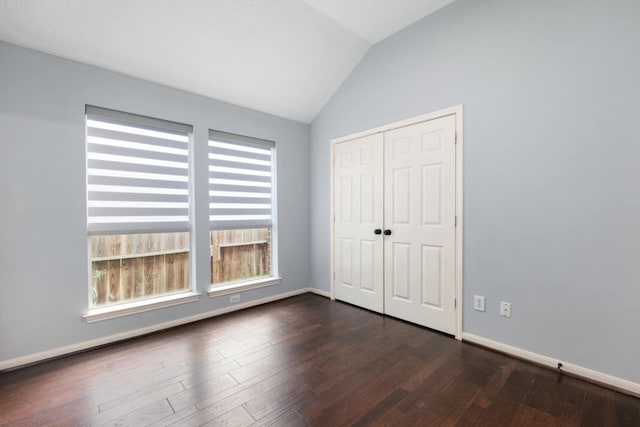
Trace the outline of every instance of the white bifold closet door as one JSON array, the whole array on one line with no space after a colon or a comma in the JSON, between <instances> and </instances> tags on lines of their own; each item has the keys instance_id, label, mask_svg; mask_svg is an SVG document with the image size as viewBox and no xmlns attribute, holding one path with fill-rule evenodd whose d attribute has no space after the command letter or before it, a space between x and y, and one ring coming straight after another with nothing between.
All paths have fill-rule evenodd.
<instances>
[{"instance_id":1,"label":"white bifold closet door","mask_svg":"<svg viewBox=\"0 0 640 427\"><path fill-rule=\"evenodd\" d=\"M455 117L452 115L336 144L334 172L334 215L335 295L337 299L451 334L455 333L456 317L455 288Z\"/></svg>"}]
</instances>

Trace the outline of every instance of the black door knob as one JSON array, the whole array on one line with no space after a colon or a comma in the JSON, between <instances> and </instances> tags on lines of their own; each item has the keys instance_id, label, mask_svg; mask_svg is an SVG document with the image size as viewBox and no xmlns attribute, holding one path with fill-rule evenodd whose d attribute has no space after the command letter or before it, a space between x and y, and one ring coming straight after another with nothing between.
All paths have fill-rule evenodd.
<instances>
[{"instance_id":1,"label":"black door knob","mask_svg":"<svg viewBox=\"0 0 640 427\"><path fill-rule=\"evenodd\" d=\"M378 228L379 229L375 229L374 232L374 234L378 235L382 234L382 230Z\"/></svg>"},{"instance_id":2,"label":"black door knob","mask_svg":"<svg viewBox=\"0 0 640 427\"><path fill-rule=\"evenodd\" d=\"M391 230L390 229L386 229L385 231L384 229L384 235L388 236L392 234Z\"/></svg>"}]
</instances>

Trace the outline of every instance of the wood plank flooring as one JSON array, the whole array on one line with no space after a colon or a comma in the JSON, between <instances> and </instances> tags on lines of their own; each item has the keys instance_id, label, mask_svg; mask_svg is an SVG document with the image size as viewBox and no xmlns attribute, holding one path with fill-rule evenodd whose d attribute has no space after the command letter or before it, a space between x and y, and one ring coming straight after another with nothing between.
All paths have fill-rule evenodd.
<instances>
[{"instance_id":1,"label":"wood plank flooring","mask_svg":"<svg viewBox=\"0 0 640 427\"><path fill-rule=\"evenodd\" d=\"M110 346L10 372L0 373L0 426L148 426L306 426L438 426L442 425L525 426L640 426L640 400L498 354L404 322L310 294L304 295L214 318Z\"/></svg>"}]
</instances>

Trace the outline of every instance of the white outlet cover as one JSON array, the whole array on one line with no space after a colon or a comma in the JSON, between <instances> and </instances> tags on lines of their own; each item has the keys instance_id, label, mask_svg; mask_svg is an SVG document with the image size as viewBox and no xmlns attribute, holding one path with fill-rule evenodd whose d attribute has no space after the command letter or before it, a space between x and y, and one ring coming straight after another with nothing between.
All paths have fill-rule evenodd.
<instances>
[{"instance_id":1,"label":"white outlet cover","mask_svg":"<svg viewBox=\"0 0 640 427\"><path fill-rule=\"evenodd\" d=\"M474 310L482 312L485 312L485 298L484 296L474 295Z\"/></svg>"},{"instance_id":2,"label":"white outlet cover","mask_svg":"<svg viewBox=\"0 0 640 427\"><path fill-rule=\"evenodd\" d=\"M511 316L511 303L507 302L501 301L500 306L500 316L503 317L510 318Z\"/></svg>"}]
</instances>

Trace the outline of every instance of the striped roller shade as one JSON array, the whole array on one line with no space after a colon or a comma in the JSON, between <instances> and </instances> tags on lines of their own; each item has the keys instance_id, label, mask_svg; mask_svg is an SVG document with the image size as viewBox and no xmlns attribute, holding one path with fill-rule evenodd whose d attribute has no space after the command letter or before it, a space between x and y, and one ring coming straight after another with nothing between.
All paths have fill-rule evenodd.
<instances>
[{"instance_id":1,"label":"striped roller shade","mask_svg":"<svg viewBox=\"0 0 640 427\"><path fill-rule=\"evenodd\" d=\"M189 144L192 127L187 125L90 106L86 106L88 231L90 235L101 234L121 234L137 232L161 232L184 231L189 230Z\"/></svg>"},{"instance_id":2,"label":"striped roller shade","mask_svg":"<svg viewBox=\"0 0 640 427\"><path fill-rule=\"evenodd\" d=\"M271 227L272 223L273 183L273 164L272 153L275 146L275 142L217 131L209 131L209 174L210 228L215 229L233 229Z\"/></svg>"}]
</instances>

